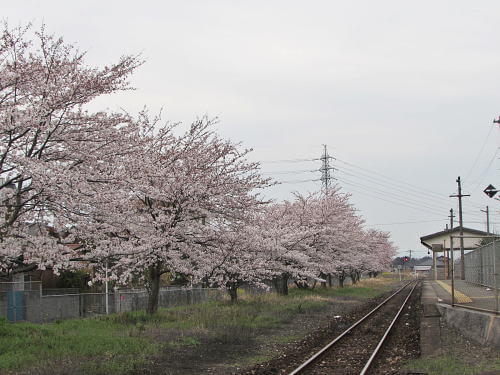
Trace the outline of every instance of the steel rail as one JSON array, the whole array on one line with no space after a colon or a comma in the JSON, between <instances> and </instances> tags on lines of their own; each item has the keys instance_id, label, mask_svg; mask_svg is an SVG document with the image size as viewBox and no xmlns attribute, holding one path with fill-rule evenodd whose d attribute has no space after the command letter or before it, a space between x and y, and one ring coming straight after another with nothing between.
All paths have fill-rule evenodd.
<instances>
[{"instance_id":1,"label":"steel rail","mask_svg":"<svg viewBox=\"0 0 500 375\"><path fill-rule=\"evenodd\" d=\"M398 312L392 321L390 325L379 342L377 346L372 353L372 354L369 359L366 363L363 369L360 373L360 375L365 375L369 368L373 362L380 349L384 343L388 335L389 334L400 315L407 303L418 283L415 283L415 284L406 298L403 303Z\"/></svg>"},{"instance_id":2,"label":"steel rail","mask_svg":"<svg viewBox=\"0 0 500 375\"><path fill-rule=\"evenodd\" d=\"M352 330L360 324L374 313L381 307L398 294L409 285L414 281L409 282L388 297L367 314L355 323L316 353L298 367L292 371L289 375L296 375L312 364L315 360L328 350L336 343L340 340Z\"/></svg>"}]
</instances>

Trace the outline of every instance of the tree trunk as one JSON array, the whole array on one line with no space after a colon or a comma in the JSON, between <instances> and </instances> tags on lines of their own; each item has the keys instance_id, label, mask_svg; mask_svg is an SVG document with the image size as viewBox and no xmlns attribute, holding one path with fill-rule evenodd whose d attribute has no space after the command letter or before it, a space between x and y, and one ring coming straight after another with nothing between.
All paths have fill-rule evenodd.
<instances>
[{"instance_id":1,"label":"tree trunk","mask_svg":"<svg viewBox=\"0 0 500 375\"><path fill-rule=\"evenodd\" d=\"M283 277L283 295L288 295L288 276L286 275L284 276Z\"/></svg>"},{"instance_id":2,"label":"tree trunk","mask_svg":"<svg viewBox=\"0 0 500 375\"><path fill-rule=\"evenodd\" d=\"M339 277L339 287L344 288L344 283L345 277Z\"/></svg>"},{"instance_id":3,"label":"tree trunk","mask_svg":"<svg viewBox=\"0 0 500 375\"><path fill-rule=\"evenodd\" d=\"M155 266L151 266L148 271L149 277L148 284L149 282L148 291L148 301L147 312L150 316L156 313L158 309L158 301L160 285L160 278L161 274L159 265Z\"/></svg>"},{"instance_id":4,"label":"tree trunk","mask_svg":"<svg viewBox=\"0 0 500 375\"><path fill-rule=\"evenodd\" d=\"M322 288L326 288L327 284L326 286L326 280L325 282L321 282ZM320 273L320 277L323 279L327 278L326 277L326 275L322 273Z\"/></svg>"},{"instance_id":5,"label":"tree trunk","mask_svg":"<svg viewBox=\"0 0 500 375\"><path fill-rule=\"evenodd\" d=\"M309 289L309 285L308 283L304 281L300 281L299 279L299 281L295 280L294 282L297 287L297 288L302 289Z\"/></svg>"},{"instance_id":6,"label":"tree trunk","mask_svg":"<svg viewBox=\"0 0 500 375\"><path fill-rule=\"evenodd\" d=\"M203 289L204 288L208 288L210 287L210 283L209 282L208 277L203 277L201 281Z\"/></svg>"},{"instance_id":7,"label":"tree trunk","mask_svg":"<svg viewBox=\"0 0 500 375\"><path fill-rule=\"evenodd\" d=\"M339 287L343 288L344 286L345 277L345 273L343 271L341 274L340 273L338 277L339 283Z\"/></svg>"},{"instance_id":8,"label":"tree trunk","mask_svg":"<svg viewBox=\"0 0 500 375\"><path fill-rule=\"evenodd\" d=\"M237 292L238 288L238 285L235 283L230 283L228 286L228 292L231 298L231 303L236 303L238 300Z\"/></svg>"},{"instance_id":9,"label":"tree trunk","mask_svg":"<svg viewBox=\"0 0 500 375\"><path fill-rule=\"evenodd\" d=\"M332 286L332 276L330 273L328 276L328 284L331 289Z\"/></svg>"},{"instance_id":10,"label":"tree trunk","mask_svg":"<svg viewBox=\"0 0 500 375\"><path fill-rule=\"evenodd\" d=\"M357 276L356 272L351 272L350 275L351 280L353 285L356 284L357 280L356 278Z\"/></svg>"},{"instance_id":11,"label":"tree trunk","mask_svg":"<svg viewBox=\"0 0 500 375\"><path fill-rule=\"evenodd\" d=\"M288 275L284 274L274 279L274 283L277 293L281 295L288 295Z\"/></svg>"}]
</instances>

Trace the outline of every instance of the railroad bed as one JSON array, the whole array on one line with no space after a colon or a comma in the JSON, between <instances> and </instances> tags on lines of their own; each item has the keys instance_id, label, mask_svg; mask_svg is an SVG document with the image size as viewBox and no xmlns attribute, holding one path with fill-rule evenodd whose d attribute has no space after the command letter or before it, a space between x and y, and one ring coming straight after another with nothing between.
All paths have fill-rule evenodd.
<instances>
[{"instance_id":1,"label":"railroad bed","mask_svg":"<svg viewBox=\"0 0 500 375\"><path fill-rule=\"evenodd\" d=\"M346 374L370 374L370 370L377 359L377 355L382 347L397 319L404 310L405 306L418 282L410 282L390 296L369 313L350 327L290 373L290 375Z\"/></svg>"}]
</instances>

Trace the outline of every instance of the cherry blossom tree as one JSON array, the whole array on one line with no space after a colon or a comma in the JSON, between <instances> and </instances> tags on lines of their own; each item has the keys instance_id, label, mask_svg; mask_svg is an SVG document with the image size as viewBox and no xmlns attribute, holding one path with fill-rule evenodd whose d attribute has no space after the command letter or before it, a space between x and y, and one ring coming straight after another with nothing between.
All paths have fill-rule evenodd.
<instances>
[{"instance_id":1,"label":"cherry blossom tree","mask_svg":"<svg viewBox=\"0 0 500 375\"><path fill-rule=\"evenodd\" d=\"M349 272L355 280L360 271L379 272L395 253L388 234L374 230L364 231L363 222L349 202L349 196L335 187L328 194L296 195L293 200L267 205L258 191L272 183L259 175L259 164L246 160L250 151L231 141L222 138L213 130L217 121L204 117L195 121L183 133L181 125L161 124L159 117L152 117L144 110L137 118L124 114L87 111L87 105L98 96L130 89L128 78L143 61L134 56L124 56L115 64L101 68L87 67L84 54L60 38L46 34L44 26L33 34L30 26L10 29L4 24L0 42L0 238L0 275L48 267L58 270L93 263L96 272L94 281L111 280L125 284L138 277L144 279L149 290L148 313L157 311L161 276L165 273L182 274L194 283L200 281L227 288L232 300L237 300L237 290L244 283L261 283L265 280L272 280L280 294L288 294L288 281L337 275L342 280ZM68 247L68 243L80 243L78 250Z\"/></svg>"},{"instance_id":2,"label":"cherry blossom tree","mask_svg":"<svg viewBox=\"0 0 500 375\"><path fill-rule=\"evenodd\" d=\"M56 269L67 266L72 255L68 247L62 245L56 229L51 229L58 214L54 187L64 186L71 191L74 201L80 195L79 183L87 177L73 173L77 166L88 163L94 163L110 150L116 133L128 120L127 116L102 112L90 113L85 106L98 96L129 89L128 77L142 62L135 56L124 56L115 64L101 68L88 67L85 63L85 54L57 37L47 34L44 26L33 34L31 26L11 28L4 23L0 41L0 208L2 220L0 224L0 272L21 272L36 268L52 267Z\"/></svg>"},{"instance_id":3,"label":"cherry blossom tree","mask_svg":"<svg viewBox=\"0 0 500 375\"><path fill-rule=\"evenodd\" d=\"M361 272L383 268L389 262L394 249L388 238L388 234L373 230L365 231L363 227L363 220L349 201L349 195L341 192L340 187L334 187L327 193L314 193L305 197L296 193L294 201L275 204L267 209L261 220L261 235L268 239L265 246L268 266L278 293L287 294L288 280L294 279L299 287L309 285L304 281L309 278L329 280L331 286L331 276L337 277L342 287L346 277L350 276L354 284L359 280ZM322 284L326 287L326 281Z\"/></svg>"},{"instance_id":4,"label":"cherry blossom tree","mask_svg":"<svg viewBox=\"0 0 500 375\"><path fill-rule=\"evenodd\" d=\"M368 255L366 259L367 263L365 269L369 272L370 276L375 276L380 272L386 270L388 266L391 262L393 257L396 255L397 249L390 240L390 236L388 232L384 232L372 229L371 229L366 232L365 236L368 249Z\"/></svg>"},{"instance_id":5,"label":"cherry blossom tree","mask_svg":"<svg viewBox=\"0 0 500 375\"><path fill-rule=\"evenodd\" d=\"M211 249L210 254L213 260L211 263L213 267L208 274L203 277L207 285L223 287L228 291L232 302L238 301L238 289L243 285L251 285L264 290L269 288L263 281L270 279L272 275L269 271L267 265L267 260L262 250L264 247L263 239L260 228L254 224L256 213L254 212L252 216L246 220L238 222L237 225L224 226L218 230L218 236L219 240L217 245Z\"/></svg>"},{"instance_id":6,"label":"cherry blossom tree","mask_svg":"<svg viewBox=\"0 0 500 375\"><path fill-rule=\"evenodd\" d=\"M264 240L263 247L265 254L267 269L277 292L283 295L288 295L288 283L289 279L302 280L315 276L316 266L310 252L315 251L312 246L317 238L318 230L310 225L310 210L308 210L308 199L296 194L294 202L285 201L268 206L259 219L258 224Z\"/></svg>"},{"instance_id":7,"label":"cherry blossom tree","mask_svg":"<svg viewBox=\"0 0 500 375\"><path fill-rule=\"evenodd\" d=\"M161 125L158 118L150 118L144 111L138 121L138 132L136 137L124 138L128 149L138 151L116 156L112 168L105 164L94 164L93 172L103 177L96 176L86 187L87 194L73 208L69 216L74 224L73 236L86 239L86 259L103 264L108 261L110 278L124 284L136 277L144 277L149 293L148 311L151 315L157 310L161 275L168 272L186 275L194 282L209 274L219 260L217 246L233 246L229 234L220 235L223 227L237 227L251 211L263 204L257 190L268 185L268 181L260 177L258 163L250 163L245 159L250 150L242 150L239 145L219 137L213 130L216 121L204 117L194 122L184 134L177 125ZM97 279L103 279L105 274L97 272Z\"/></svg>"},{"instance_id":8,"label":"cherry blossom tree","mask_svg":"<svg viewBox=\"0 0 500 375\"><path fill-rule=\"evenodd\" d=\"M363 222L361 218L357 216L354 208L349 202L349 195L341 193L340 188L334 187L325 194L315 195L311 198L311 211L312 225L318 228L318 239L314 245L317 268L319 272L318 276L324 279L328 278L331 286L331 277L334 275L342 279L343 271L356 255L355 250L358 240L362 235L361 226ZM322 284L326 287L326 282Z\"/></svg>"}]
</instances>

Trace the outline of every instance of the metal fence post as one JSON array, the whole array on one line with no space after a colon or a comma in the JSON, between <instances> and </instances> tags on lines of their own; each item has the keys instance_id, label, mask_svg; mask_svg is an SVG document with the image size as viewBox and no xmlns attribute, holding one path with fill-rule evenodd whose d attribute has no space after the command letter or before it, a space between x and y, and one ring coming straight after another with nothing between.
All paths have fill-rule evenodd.
<instances>
[{"instance_id":1,"label":"metal fence post","mask_svg":"<svg viewBox=\"0 0 500 375\"><path fill-rule=\"evenodd\" d=\"M16 322L17 322L17 306L16 295L17 291L14 286L12 294L13 298L13 303L12 307L13 311L12 317L13 315L13 321Z\"/></svg>"},{"instance_id":2,"label":"metal fence post","mask_svg":"<svg viewBox=\"0 0 500 375\"><path fill-rule=\"evenodd\" d=\"M106 260L105 267L105 278L106 276L105 283L105 310L107 316L109 313L108 293L108 260Z\"/></svg>"},{"instance_id":3,"label":"metal fence post","mask_svg":"<svg viewBox=\"0 0 500 375\"><path fill-rule=\"evenodd\" d=\"M451 261L452 265L451 272L451 286L452 294L451 292L452 298L452 306L454 306L455 299L454 296L454 291L455 293L454 286L454 270L455 266L454 257L453 238L453 236L450 236L450 241Z\"/></svg>"},{"instance_id":4,"label":"metal fence post","mask_svg":"<svg viewBox=\"0 0 500 375\"><path fill-rule=\"evenodd\" d=\"M496 252L496 238L493 238L493 272L494 276L495 296L495 310L497 314L499 311L499 289L497 281L498 281L497 267L496 263L498 258Z\"/></svg>"},{"instance_id":5,"label":"metal fence post","mask_svg":"<svg viewBox=\"0 0 500 375\"><path fill-rule=\"evenodd\" d=\"M42 295L43 295L42 289L42 285L40 281L39 288L39 322L42 323L42 319L43 313L42 309L43 309Z\"/></svg>"}]
</instances>

